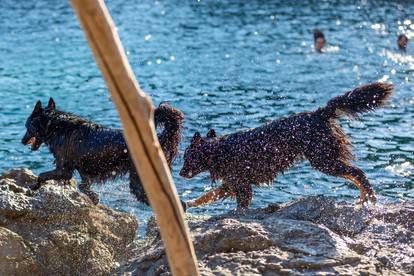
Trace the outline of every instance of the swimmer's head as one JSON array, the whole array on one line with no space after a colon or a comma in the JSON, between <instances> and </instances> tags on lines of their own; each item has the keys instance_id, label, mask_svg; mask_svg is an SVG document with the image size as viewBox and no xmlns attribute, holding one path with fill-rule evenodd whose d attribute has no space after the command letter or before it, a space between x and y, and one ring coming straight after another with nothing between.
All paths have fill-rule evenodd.
<instances>
[{"instance_id":1,"label":"swimmer's head","mask_svg":"<svg viewBox=\"0 0 414 276\"><path fill-rule=\"evenodd\" d=\"M313 34L314 38L314 45L315 49L317 52L321 52L322 50L322 49L326 43L326 41L323 32L319 30L314 30Z\"/></svg>"},{"instance_id":2,"label":"swimmer's head","mask_svg":"<svg viewBox=\"0 0 414 276\"><path fill-rule=\"evenodd\" d=\"M407 48L408 41L408 37L406 35L402 34L398 36L397 40L397 44L399 48L399 49L404 50Z\"/></svg>"}]
</instances>

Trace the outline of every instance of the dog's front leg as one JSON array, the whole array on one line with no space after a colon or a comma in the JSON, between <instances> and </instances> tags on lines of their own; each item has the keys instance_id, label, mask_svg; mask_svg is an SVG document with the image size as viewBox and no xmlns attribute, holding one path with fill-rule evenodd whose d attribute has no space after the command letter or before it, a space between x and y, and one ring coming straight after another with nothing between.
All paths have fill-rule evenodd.
<instances>
[{"instance_id":1,"label":"dog's front leg","mask_svg":"<svg viewBox=\"0 0 414 276\"><path fill-rule=\"evenodd\" d=\"M60 169L56 169L51 171L41 173L38 177L37 182L33 185L31 187L32 190L36 190L40 188L45 181L50 180L58 180L56 181L63 180L70 180L72 177L72 172L68 170Z\"/></svg>"},{"instance_id":2,"label":"dog's front leg","mask_svg":"<svg viewBox=\"0 0 414 276\"><path fill-rule=\"evenodd\" d=\"M229 192L228 192L221 186L217 188L208 192L200 197L194 200L187 202L187 206L190 207L196 207L202 205L211 203L220 199L223 198L230 196Z\"/></svg>"}]
</instances>

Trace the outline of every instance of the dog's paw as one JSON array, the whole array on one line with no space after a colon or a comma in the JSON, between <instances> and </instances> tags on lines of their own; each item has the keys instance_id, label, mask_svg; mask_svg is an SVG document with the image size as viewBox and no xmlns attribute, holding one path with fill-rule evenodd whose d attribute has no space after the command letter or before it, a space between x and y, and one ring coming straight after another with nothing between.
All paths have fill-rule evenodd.
<instances>
[{"instance_id":1,"label":"dog's paw","mask_svg":"<svg viewBox=\"0 0 414 276\"><path fill-rule=\"evenodd\" d=\"M377 200L376 196L374 195L376 194L370 194L368 197L369 201L374 205L376 204Z\"/></svg>"},{"instance_id":2,"label":"dog's paw","mask_svg":"<svg viewBox=\"0 0 414 276\"><path fill-rule=\"evenodd\" d=\"M186 207L195 207L199 206L195 200L191 200L186 202Z\"/></svg>"},{"instance_id":3,"label":"dog's paw","mask_svg":"<svg viewBox=\"0 0 414 276\"><path fill-rule=\"evenodd\" d=\"M357 205L362 205L367 202L367 199L365 198L360 198L354 203Z\"/></svg>"},{"instance_id":4,"label":"dog's paw","mask_svg":"<svg viewBox=\"0 0 414 276\"><path fill-rule=\"evenodd\" d=\"M374 205L376 204L377 200L377 199L374 192L370 193L361 194L360 198L356 201L357 206L358 205L362 205L369 202Z\"/></svg>"}]
</instances>

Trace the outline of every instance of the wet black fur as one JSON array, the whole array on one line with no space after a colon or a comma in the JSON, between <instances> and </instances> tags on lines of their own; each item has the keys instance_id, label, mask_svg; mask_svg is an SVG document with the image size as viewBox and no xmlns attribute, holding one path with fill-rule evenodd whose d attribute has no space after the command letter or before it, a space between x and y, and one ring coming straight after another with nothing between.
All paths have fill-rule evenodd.
<instances>
[{"instance_id":1,"label":"wet black fur","mask_svg":"<svg viewBox=\"0 0 414 276\"><path fill-rule=\"evenodd\" d=\"M194 135L191 144L186 150L184 156L184 165L180 173L182 177L191 178L204 171L209 171L213 180L222 179L222 188L227 191L229 195L235 196L239 207L248 207L252 197L252 184L256 185L267 184L274 180L278 174L289 169L295 162L304 158L308 159L312 167L322 172L330 175L356 179L362 186L363 191L369 196L371 200L375 200L375 195L363 171L351 164L352 154L350 148L350 141L335 120L343 114L354 116L381 106L391 94L393 89L392 85L381 83L372 83L355 89L343 95L331 99L326 106L315 111L302 113L270 122L257 128L217 137L213 129L203 138L198 132Z\"/></svg>"},{"instance_id":2,"label":"wet black fur","mask_svg":"<svg viewBox=\"0 0 414 276\"><path fill-rule=\"evenodd\" d=\"M37 150L42 143L46 144L55 158L56 169L39 175L38 184L33 188L38 189L43 182L50 179L59 180L69 180L76 169L79 173L82 181L79 187L81 191L88 195L96 205L99 201L98 195L90 189L92 183L102 182L129 173L130 185L130 192L136 196L137 200L149 204L140 180L130 156L121 130L106 127L85 119L73 114L57 110L53 99L49 99L49 105L42 109L40 100L26 122L27 131L22 140L23 144L32 143L32 150ZM162 104L154 111L154 119L157 126L162 126L163 130L159 135L161 146L166 156L167 161L170 168L177 154L180 141L182 125L184 117L180 111L166 104Z\"/></svg>"}]
</instances>

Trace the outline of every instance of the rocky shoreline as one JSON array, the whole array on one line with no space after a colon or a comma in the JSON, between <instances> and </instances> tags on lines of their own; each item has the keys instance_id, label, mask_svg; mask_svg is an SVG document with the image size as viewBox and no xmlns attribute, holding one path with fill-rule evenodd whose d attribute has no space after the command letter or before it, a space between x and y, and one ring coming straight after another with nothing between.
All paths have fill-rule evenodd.
<instances>
[{"instance_id":1,"label":"rocky shoreline","mask_svg":"<svg viewBox=\"0 0 414 276\"><path fill-rule=\"evenodd\" d=\"M133 216L126 213L115 211L103 205L93 205L88 197L78 192L73 181L65 185L51 181L35 192L28 189L28 185L35 183L37 178L30 170L14 170L4 174L0 178L0 275L107 275L123 261L128 258L128 249L133 243L138 225L137 219Z\"/></svg>"},{"instance_id":2,"label":"rocky shoreline","mask_svg":"<svg viewBox=\"0 0 414 276\"><path fill-rule=\"evenodd\" d=\"M333 198L321 197L308 197L282 205L271 205L266 208L254 209L242 214L232 212L220 216L208 217L188 217L189 223L199 263L201 275L314 275L318 274L329 275L414 275L414 202L406 202L397 204L358 206L343 202L336 202ZM147 242L135 253L133 258L115 270L114 275L169 275L168 267L164 250L154 220L148 224L147 235Z\"/></svg>"},{"instance_id":3,"label":"rocky shoreline","mask_svg":"<svg viewBox=\"0 0 414 276\"><path fill-rule=\"evenodd\" d=\"M372 275L414 275L414 202L410 201L395 204L358 206L325 197L308 197L282 205L270 205L266 208L252 209L244 213L231 212L219 216L203 217L187 215L202 275L313 275L317 274ZM142 240L134 240L138 224L137 219L129 214L115 211L102 205L93 205L87 197L77 191L73 182L65 185L52 181L34 193L27 187L36 181L36 176L28 170L16 170L3 174L0 178L0 275L7 275L105 275L170 275L164 249L154 219L148 223L146 237Z\"/></svg>"}]
</instances>

